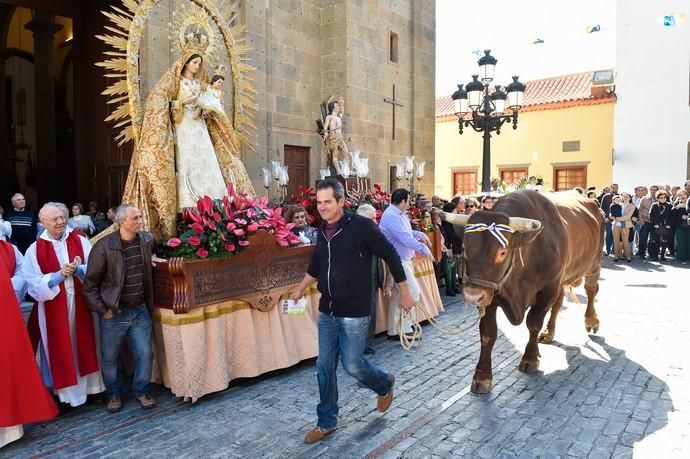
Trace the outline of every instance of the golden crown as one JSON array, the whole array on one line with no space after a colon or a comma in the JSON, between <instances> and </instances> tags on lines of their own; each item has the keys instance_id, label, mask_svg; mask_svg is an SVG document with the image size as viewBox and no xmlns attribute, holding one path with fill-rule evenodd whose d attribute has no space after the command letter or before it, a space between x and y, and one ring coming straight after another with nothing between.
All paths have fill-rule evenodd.
<instances>
[{"instance_id":1,"label":"golden crown","mask_svg":"<svg viewBox=\"0 0 690 459\"><path fill-rule=\"evenodd\" d=\"M194 53L204 55L209 45L208 37L203 31L197 30L193 30L195 31L190 31L185 34L182 43L182 49L187 53Z\"/></svg>"},{"instance_id":2,"label":"golden crown","mask_svg":"<svg viewBox=\"0 0 690 459\"><path fill-rule=\"evenodd\" d=\"M178 11L173 11L173 23L169 24L170 30L170 38L173 48L170 50L174 53L189 54L198 54L204 56L205 59L211 59L215 54L215 48L216 36L213 26L210 21L210 17L201 9L192 5L185 5Z\"/></svg>"}]
</instances>

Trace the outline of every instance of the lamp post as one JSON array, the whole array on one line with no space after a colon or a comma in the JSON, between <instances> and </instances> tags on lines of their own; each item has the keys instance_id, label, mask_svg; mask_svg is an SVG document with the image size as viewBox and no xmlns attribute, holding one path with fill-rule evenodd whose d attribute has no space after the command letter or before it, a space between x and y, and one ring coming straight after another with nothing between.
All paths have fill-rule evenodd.
<instances>
[{"instance_id":1,"label":"lamp post","mask_svg":"<svg viewBox=\"0 0 690 459\"><path fill-rule=\"evenodd\" d=\"M482 192L490 191L490 170L491 166L490 151L490 141L493 130L498 135L503 124L512 121L513 129L517 129L518 112L522 107L525 85L519 82L517 76L513 76L513 82L508 85L506 93L497 84L493 92L489 93L489 85L493 80L497 59L490 55L490 50L485 50L485 55L478 60L479 70L479 75L472 75L473 80L463 89L463 85L458 85L458 89L452 96L454 104L455 113L459 121L459 133L463 135L463 127L470 127L477 132L483 132L482 190ZM512 114L504 115L506 101ZM464 118L468 113L472 113L470 119Z\"/></svg>"}]
</instances>

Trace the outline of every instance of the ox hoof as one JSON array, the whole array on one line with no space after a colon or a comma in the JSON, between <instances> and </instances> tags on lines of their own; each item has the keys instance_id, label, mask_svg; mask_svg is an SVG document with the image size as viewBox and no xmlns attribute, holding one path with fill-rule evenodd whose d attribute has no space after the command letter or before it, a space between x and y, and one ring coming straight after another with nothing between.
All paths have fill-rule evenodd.
<instances>
[{"instance_id":1,"label":"ox hoof","mask_svg":"<svg viewBox=\"0 0 690 459\"><path fill-rule=\"evenodd\" d=\"M546 331L542 332L539 336L539 342L542 343L547 344L551 344L555 337Z\"/></svg>"},{"instance_id":2,"label":"ox hoof","mask_svg":"<svg viewBox=\"0 0 690 459\"><path fill-rule=\"evenodd\" d=\"M491 391L492 383L492 379L486 379L484 380L473 380L471 387L471 392L478 394L486 394Z\"/></svg>"},{"instance_id":3,"label":"ox hoof","mask_svg":"<svg viewBox=\"0 0 690 459\"><path fill-rule=\"evenodd\" d=\"M600 325L598 320L595 321L590 322L592 323L586 323L586 330L589 334L590 333L596 334L598 332L599 328Z\"/></svg>"},{"instance_id":4,"label":"ox hoof","mask_svg":"<svg viewBox=\"0 0 690 459\"><path fill-rule=\"evenodd\" d=\"M538 359L534 361L530 361L523 359L520 363L518 368L521 372L528 373L533 373L537 371L539 367L539 361Z\"/></svg>"}]
</instances>

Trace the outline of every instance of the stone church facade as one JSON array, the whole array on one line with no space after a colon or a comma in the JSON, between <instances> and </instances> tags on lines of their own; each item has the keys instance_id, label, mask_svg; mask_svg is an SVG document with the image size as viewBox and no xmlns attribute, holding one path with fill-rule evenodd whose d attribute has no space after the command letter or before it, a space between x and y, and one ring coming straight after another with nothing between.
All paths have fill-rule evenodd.
<instances>
[{"instance_id":1,"label":"stone church facade","mask_svg":"<svg viewBox=\"0 0 690 459\"><path fill-rule=\"evenodd\" d=\"M239 13L235 20L246 26L245 41L250 48L250 63L257 68L252 76L256 90L255 151L244 150L242 154L248 172L257 190L262 190L260 169L276 159L289 165L292 192L299 185L312 185L319 177L319 169L326 166L326 148L316 130L315 120L321 118L321 103L336 94L344 98L343 134L350 151L359 150L369 159L371 179L386 188L408 185L406 181L396 182L390 167L410 154L426 162L426 175L420 186L427 195L433 191L435 43L435 1L426 0L215 0L223 3L236 2ZM101 94L109 80L95 63L104 59L105 45L93 37L104 33L105 17L99 12L120 4L120 0L0 0L5 6L0 23L0 36L10 36L20 8L28 9L28 17L38 11L48 23L64 16L73 22L73 40L54 44L54 49L66 49L70 58L66 61L69 90L65 94L73 98L73 127L67 153L57 153L49 149L34 152L37 164L48 165L41 177L73 177L40 189L45 180L39 178L35 206L46 200L87 201L94 199L103 207L117 204L123 188L133 145L118 146L114 139L119 131L103 120L112 109ZM140 58L142 93L144 98L158 78L177 57L169 50L168 29L174 12L185 0L161 0L149 18L148 30L142 38ZM10 192L16 191L18 181L7 170L8 177L2 176L2 203L6 205ZM10 138L0 151L0 159L12 156L13 142ZM30 45L24 54L17 54L30 67L35 62ZM8 45L2 45L0 55L6 58L13 52ZM43 132L45 122L36 118L36 132ZM51 111L50 107L42 107L38 100L34 112ZM17 82L7 94L9 99L21 84ZM26 139L29 144L37 145L36 139ZM14 121L10 112L8 126Z\"/></svg>"}]
</instances>

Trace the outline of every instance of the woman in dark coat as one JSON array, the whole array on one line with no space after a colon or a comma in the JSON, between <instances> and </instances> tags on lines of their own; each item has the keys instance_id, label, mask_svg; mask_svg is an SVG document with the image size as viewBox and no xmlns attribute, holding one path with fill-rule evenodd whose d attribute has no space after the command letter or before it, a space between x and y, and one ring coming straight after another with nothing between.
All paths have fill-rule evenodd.
<instances>
[{"instance_id":1,"label":"woman in dark coat","mask_svg":"<svg viewBox=\"0 0 690 459\"><path fill-rule=\"evenodd\" d=\"M461 269L463 242L461 237L456 233L454 225L444 220L441 223L444 235L445 243L446 247L451 249L452 256L448 258L448 263L444 269L446 278L446 296L454 296L458 293L462 292L461 286L459 285L462 273ZM443 212L452 213L456 211L456 204L451 202L443 205Z\"/></svg>"},{"instance_id":2,"label":"woman in dark coat","mask_svg":"<svg viewBox=\"0 0 690 459\"><path fill-rule=\"evenodd\" d=\"M676 250L676 260L680 262L687 261L690 257L690 229L688 217L688 211L687 206L688 196L685 190L680 190L677 195L676 203L671 212L670 221L675 236Z\"/></svg>"},{"instance_id":3,"label":"woman in dark coat","mask_svg":"<svg viewBox=\"0 0 690 459\"><path fill-rule=\"evenodd\" d=\"M650 212L650 219L653 229L650 247L651 259L655 261L660 260L665 261L665 253L667 246L673 242L670 239L671 229L670 222L671 206L668 193L664 190L659 190L656 194L656 202L651 205Z\"/></svg>"}]
</instances>

